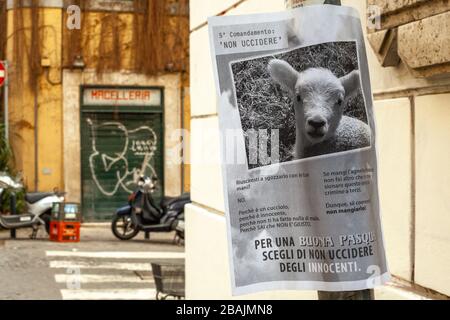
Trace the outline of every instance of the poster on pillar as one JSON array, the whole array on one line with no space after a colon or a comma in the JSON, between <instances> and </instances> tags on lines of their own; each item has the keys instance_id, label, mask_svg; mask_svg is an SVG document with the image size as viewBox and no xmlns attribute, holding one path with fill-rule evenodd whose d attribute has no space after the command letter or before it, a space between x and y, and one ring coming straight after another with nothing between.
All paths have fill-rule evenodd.
<instances>
[{"instance_id":1,"label":"poster on pillar","mask_svg":"<svg viewBox=\"0 0 450 320\"><path fill-rule=\"evenodd\" d=\"M323 5L299 8L277 13L236 16L212 17L208 20L210 41L216 83L221 142L221 155L229 246L230 265L233 294L238 295L268 290L303 290L344 291L368 289L385 283L390 277L387 266L380 219L373 105L368 66L361 23L358 12L352 8Z\"/></svg>"}]
</instances>

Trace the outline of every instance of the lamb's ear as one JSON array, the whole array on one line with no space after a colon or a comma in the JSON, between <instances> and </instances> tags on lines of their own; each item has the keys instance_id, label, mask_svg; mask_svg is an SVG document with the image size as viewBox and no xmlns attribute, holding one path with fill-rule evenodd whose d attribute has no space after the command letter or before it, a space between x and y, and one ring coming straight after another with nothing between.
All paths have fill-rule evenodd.
<instances>
[{"instance_id":1,"label":"lamb's ear","mask_svg":"<svg viewBox=\"0 0 450 320\"><path fill-rule=\"evenodd\" d=\"M274 59L269 62L268 67L268 71L274 81L275 81L290 92L293 95L295 91L295 86L298 80L299 74L288 62L278 59Z\"/></svg>"},{"instance_id":2,"label":"lamb's ear","mask_svg":"<svg viewBox=\"0 0 450 320\"><path fill-rule=\"evenodd\" d=\"M358 92L360 85L360 74L358 70L354 70L345 76L343 76L340 80L345 90L346 96L345 94L345 99L349 99L355 96Z\"/></svg>"}]
</instances>

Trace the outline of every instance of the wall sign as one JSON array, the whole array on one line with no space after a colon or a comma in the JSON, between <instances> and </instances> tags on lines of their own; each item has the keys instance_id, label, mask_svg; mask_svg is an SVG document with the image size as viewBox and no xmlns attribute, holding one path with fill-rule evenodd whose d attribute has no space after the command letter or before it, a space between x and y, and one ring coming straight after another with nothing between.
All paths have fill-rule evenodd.
<instances>
[{"instance_id":1,"label":"wall sign","mask_svg":"<svg viewBox=\"0 0 450 320\"><path fill-rule=\"evenodd\" d=\"M161 91L157 89L139 88L85 88L83 92L83 105L106 106L116 105L119 106L160 106L162 102Z\"/></svg>"}]
</instances>

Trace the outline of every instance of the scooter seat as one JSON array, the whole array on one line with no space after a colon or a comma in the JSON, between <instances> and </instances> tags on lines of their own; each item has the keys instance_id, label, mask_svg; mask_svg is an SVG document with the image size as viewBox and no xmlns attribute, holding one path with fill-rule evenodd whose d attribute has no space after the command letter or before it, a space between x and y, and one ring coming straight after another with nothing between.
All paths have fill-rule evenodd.
<instances>
[{"instance_id":1,"label":"scooter seat","mask_svg":"<svg viewBox=\"0 0 450 320\"><path fill-rule=\"evenodd\" d=\"M177 197L166 197L168 196L165 197L161 200L160 205L162 208L166 207L173 201L177 199Z\"/></svg>"},{"instance_id":2,"label":"scooter seat","mask_svg":"<svg viewBox=\"0 0 450 320\"><path fill-rule=\"evenodd\" d=\"M25 199L28 203L33 204L34 204L47 197L53 196L56 194L52 193L44 193L41 192L37 193L28 193L25 195Z\"/></svg>"},{"instance_id":3,"label":"scooter seat","mask_svg":"<svg viewBox=\"0 0 450 320\"><path fill-rule=\"evenodd\" d=\"M184 202L190 199L190 193L185 193L180 196L176 197L165 197L161 200L160 204L161 208L165 209L171 205L176 202Z\"/></svg>"}]
</instances>

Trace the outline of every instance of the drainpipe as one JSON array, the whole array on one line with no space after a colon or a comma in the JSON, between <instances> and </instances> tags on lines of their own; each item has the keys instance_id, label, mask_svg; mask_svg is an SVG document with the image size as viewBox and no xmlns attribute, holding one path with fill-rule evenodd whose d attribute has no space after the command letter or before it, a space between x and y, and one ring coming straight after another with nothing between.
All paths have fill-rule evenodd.
<instances>
[{"instance_id":1,"label":"drainpipe","mask_svg":"<svg viewBox=\"0 0 450 320\"><path fill-rule=\"evenodd\" d=\"M338 292L318 291L318 296L319 300L374 300L374 290L361 290L357 291L344 291ZM315 4L319 4L317 0L285 0L285 5L288 10L293 8ZM321 0L322 4L341 5L341 0Z\"/></svg>"},{"instance_id":2,"label":"drainpipe","mask_svg":"<svg viewBox=\"0 0 450 320\"><path fill-rule=\"evenodd\" d=\"M8 67L8 62L6 59L3 63L5 67L6 71L4 87L4 123L5 139L8 146L9 144L9 94L9 77L8 72L9 68Z\"/></svg>"},{"instance_id":3,"label":"drainpipe","mask_svg":"<svg viewBox=\"0 0 450 320\"><path fill-rule=\"evenodd\" d=\"M182 195L186 190L185 189L185 183L186 179L185 174L185 168L186 164L185 161L185 157L186 147L187 147L184 134L185 126L185 107L186 95L185 88L182 84L181 87L181 119L182 141L182 149L183 155L181 163L181 191Z\"/></svg>"},{"instance_id":4,"label":"drainpipe","mask_svg":"<svg viewBox=\"0 0 450 320\"><path fill-rule=\"evenodd\" d=\"M34 179L34 186L35 192L38 192L39 182L39 166L38 162L39 158L38 156L39 152L38 139L38 89L38 81L36 81L34 96L34 165L35 172Z\"/></svg>"}]
</instances>

